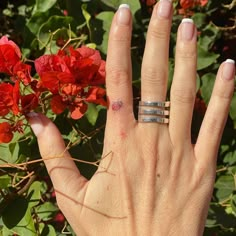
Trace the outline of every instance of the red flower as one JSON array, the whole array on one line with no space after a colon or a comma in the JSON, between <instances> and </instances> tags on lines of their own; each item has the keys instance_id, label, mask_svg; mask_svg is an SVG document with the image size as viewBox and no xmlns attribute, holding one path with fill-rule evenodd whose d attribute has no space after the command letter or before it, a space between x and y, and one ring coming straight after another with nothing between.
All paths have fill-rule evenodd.
<instances>
[{"instance_id":1,"label":"red flower","mask_svg":"<svg viewBox=\"0 0 236 236\"><path fill-rule=\"evenodd\" d=\"M57 114L62 113L65 109L69 109L72 118L77 119L81 118L87 110L87 106L86 102L92 102L96 104L106 105L104 98L105 94L105 90L96 86L105 83L105 63L102 59L98 51L87 47L83 47L78 49L69 48L68 52L60 50L57 55L46 55L42 56L35 61L35 67L41 79L41 85L49 90L53 95L52 99L50 103L52 111Z\"/></svg>"},{"instance_id":2,"label":"red flower","mask_svg":"<svg viewBox=\"0 0 236 236\"><path fill-rule=\"evenodd\" d=\"M20 61L21 57L21 53L19 48L14 42L10 40L5 36L3 36L0 40L0 72L6 73L11 76L12 81L21 80L24 84L28 85L29 84L31 80L30 71L31 67L29 65L25 64Z\"/></svg>"},{"instance_id":3,"label":"red flower","mask_svg":"<svg viewBox=\"0 0 236 236\"><path fill-rule=\"evenodd\" d=\"M73 77L69 74L65 72L60 72L50 71L48 72L43 72L41 77L41 81L42 85L43 86L48 89L54 94L58 94L61 86L63 86L63 84L72 83L74 83L75 82Z\"/></svg>"},{"instance_id":4,"label":"red flower","mask_svg":"<svg viewBox=\"0 0 236 236\"><path fill-rule=\"evenodd\" d=\"M27 94L29 95L25 95L21 96L21 105L22 113L25 114L29 113L30 112L35 109L38 105L39 104L38 97L37 98L36 94Z\"/></svg>"},{"instance_id":5,"label":"red flower","mask_svg":"<svg viewBox=\"0 0 236 236\"><path fill-rule=\"evenodd\" d=\"M193 7L198 5L203 6L205 6L208 2L208 0L180 0L180 4L183 9L185 10Z\"/></svg>"},{"instance_id":6,"label":"red flower","mask_svg":"<svg viewBox=\"0 0 236 236\"><path fill-rule=\"evenodd\" d=\"M75 50L72 48L70 48L71 62L73 66L72 67L72 72L75 76L75 78L78 82L87 84L92 85L100 85L105 83L105 61L102 60L99 51L84 46Z\"/></svg>"},{"instance_id":7,"label":"red flower","mask_svg":"<svg viewBox=\"0 0 236 236\"><path fill-rule=\"evenodd\" d=\"M3 83L1 84L0 85L0 116L4 116L8 114L11 110L16 116L19 112L18 102L19 100L19 84L15 84L15 86L10 85L12 84Z\"/></svg>"},{"instance_id":8,"label":"red flower","mask_svg":"<svg viewBox=\"0 0 236 236\"><path fill-rule=\"evenodd\" d=\"M2 122L4 123L0 123L0 143L7 143L11 141L13 137L13 134L11 125L7 122Z\"/></svg>"},{"instance_id":9,"label":"red flower","mask_svg":"<svg viewBox=\"0 0 236 236\"><path fill-rule=\"evenodd\" d=\"M16 54L17 54L18 58L21 58L21 52L19 48L13 41L9 40L8 39L6 36L3 36L0 40L0 46L3 45L9 45L13 47Z\"/></svg>"},{"instance_id":10,"label":"red flower","mask_svg":"<svg viewBox=\"0 0 236 236\"><path fill-rule=\"evenodd\" d=\"M14 81L18 80L22 81L25 85L27 85L31 82L31 78L30 74L31 66L23 63L20 60L13 68L13 77L11 79Z\"/></svg>"},{"instance_id":11,"label":"red flower","mask_svg":"<svg viewBox=\"0 0 236 236\"><path fill-rule=\"evenodd\" d=\"M0 72L7 73L7 74L12 75L12 72L14 67L20 60L20 58L15 49L11 44L4 44L0 43ZM1 43L1 39L0 41Z\"/></svg>"},{"instance_id":12,"label":"red flower","mask_svg":"<svg viewBox=\"0 0 236 236\"><path fill-rule=\"evenodd\" d=\"M47 73L54 71L55 72L63 72L65 75L65 77L69 77L74 80L78 83L86 85L100 85L105 83L105 63L102 59L98 51L84 46L80 48L76 49L70 48L68 54L64 51L60 50L57 55L44 55L39 58L35 60L35 67L37 72L42 80L47 80L42 77L47 76Z\"/></svg>"},{"instance_id":13,"label":"red flower","mask_svg":"<svg viewBox=\"0 0 236 236\"><path fill-rule=\"evenodd\" d=\"M91 87L88 92L86 96L86 101L89 102L102 105L105 106L107 105L106 101L104 99L106 93L104 89L99 87Z\"/></svg>"},{"instance_id":14,"label":"red flower","mask_svg":"<svg viewBox=\"0 0 236 236\"><path fill-rule=\"evenodd\" d=\"M61 113L67 108L69 109L71 113L71 117L74 119L78 119L82 117L86 111L87 109L87 105L85 102L85 96L84 89L81 87L77 85L73 84L67 84L62 87L59 95L54 95L51 101L51 106L52 110L55 114L59 114Z\"/></svg>"},{"instance_id":15,"label":"red flower","mask_svg":"<svg viewBox=\"0 0 236 236\"><path fill-rule=\"evenodd\" d=\"M195 4L195 0L180 0L180 6L184 9L188 9L194 6Z\"/></svg>"},{"instance_id":16,"label":"red flower","mask_svg":"<svg viewBox=\"0 0 236 236\"><path fill-rule=\"evenodd\" d=\"M208 3L208 0L198 0L200 1L200 5L203 7L204 6Z\"/></svg>"}]
</instances>

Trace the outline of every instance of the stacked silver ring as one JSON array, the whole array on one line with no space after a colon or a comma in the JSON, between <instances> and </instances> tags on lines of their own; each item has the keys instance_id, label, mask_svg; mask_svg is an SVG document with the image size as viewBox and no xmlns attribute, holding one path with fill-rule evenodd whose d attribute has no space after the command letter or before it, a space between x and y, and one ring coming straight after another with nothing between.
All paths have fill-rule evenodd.
<instances>
[{"instance_id":1,"label":"stacked silver ring","mask_svg":"<svg viewBox=\"0 0 236 236\"><path fill-rule=\"evenodd\" d=\"M140 101L139 103L138 122L145 123L157 123L168 124L169 122L169 114L170 102L168 101L162 102Z\"/></svg>"}]
</instances>

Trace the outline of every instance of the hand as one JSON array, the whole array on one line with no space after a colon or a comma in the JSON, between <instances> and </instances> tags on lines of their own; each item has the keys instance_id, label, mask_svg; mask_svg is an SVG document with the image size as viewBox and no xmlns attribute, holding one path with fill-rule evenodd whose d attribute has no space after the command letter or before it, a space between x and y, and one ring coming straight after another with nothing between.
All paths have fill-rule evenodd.
<instances>
[{"instance_id":1,"label":"hand","mask_svg":"<svg viewBox=\"0 0 236 236\"><path fill-rule=\"evenodd\" d=\"M29 121L38 139L41 154L44 159L56 192L58 205L75 231L79 236L90 235L107 236L124 235L133 236L202 235L214 184L217 152L234 88L234 62L230 59L221 65L218 72L214 88L200 132L195 147L191 143L191 123L195 98L196 84L196 45L197 31L192 21L188 19L183 21L179 26L176 49L175 71L171 91L171 103L169 124L147 123L139 123L134 119L133 110L133 100L131 84L131 70L130 47L132 18L127 5L122 5L114 17L110 32L107 60L107 94L110 104L108 110L104 144L104 156L109 153L101 162L97 171L89 182L82 176L66 150L62 137L54 124L41 114L30 116ZM147 35L147 41L142 66L142 87L141 101L166 101L168 62L168 52L172 13L172 6L170 1L162 0L154 8ZM61 157L62 152L64 158L55 158L47 161L47 157Z\"/></svg>"}]
</instances>

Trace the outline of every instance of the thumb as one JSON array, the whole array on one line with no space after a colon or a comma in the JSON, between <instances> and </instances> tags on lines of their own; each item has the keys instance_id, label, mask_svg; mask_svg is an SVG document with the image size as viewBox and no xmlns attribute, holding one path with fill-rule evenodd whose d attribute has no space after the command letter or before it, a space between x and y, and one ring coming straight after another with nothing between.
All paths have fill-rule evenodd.
<instances>
[{"instance_id":1,"label":"thumb","mask_svg":"<svg viewBox=\"0 0 236 236\"><path fill-rule=\"evenodd\" d=\"M33 131L37 138L39 147L40 153L44 161L49 174L55 189L57 193L66 193L67 196L74 196L84 186L87 181L80 173L77 167L71 157L69 153L66 149L64 142L61 135L59 131L53 122L42 114L32 112L27 115L27 117Z\"/></svg>"}]
</instances>

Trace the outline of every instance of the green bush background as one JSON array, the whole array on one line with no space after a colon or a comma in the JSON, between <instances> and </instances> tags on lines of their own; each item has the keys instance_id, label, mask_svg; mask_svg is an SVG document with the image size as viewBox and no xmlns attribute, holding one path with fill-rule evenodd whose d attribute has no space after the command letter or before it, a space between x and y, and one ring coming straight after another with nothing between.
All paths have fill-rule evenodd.
<instances>
[{"instance_id":1,"label":"green bush background","mask_svg":"<svg viewBox=\"0 0 236 236\"><path fill-rule=\"evenodd\" d=\"M43 54L51 52L55 53L68 39L76 46L87 44L100 50L104 60L106 57L107 43L110 24L115 11L121 3L129 3L133 16L133 31L131 51L132 53L134 104L134 112L140 95L140 69L145 42L146 32L151 13L150 1L133 0L129 1L115 0L21 0L13 1L0 0L0 36L7 35L20 46L24 58L33 60ZM56 204L53 188L43 163L39 162L29 164L25 162L40 159L37 142L29 127L26 127L24 135L15 135L14 140L9 144L0 144L0 236L21 235L61 235L65 232L74 235L73 231L60 212ZM209 100L217 69L222 61L228 58L235 59L236 51L236 18L235 14L236 0L209 0L207 5L203 7L198 6L181 13L179 1L173 1L174 7L174 14L170 45L169 74L169 89L173 73L176 36L177 28L183 17L188 16L193 17L198 29L198 57L196 101L192 129L192 141L195 142L204 113ZM215 186L207 220L204 235L209 236L228 235L236 235L236 93L234 93L229 115L219 151ZM103 137L107 111L99 106L90 105L89 110L83 118L76 122L67 118L67 113L56 116L48 111L47 115L56 123L70 149L71 154L75 159L95 163L101 156L103 144ZM96 165L78 162L78 167L87 178L91 177L96 169ZM22 164L21 168L14 166L7 168L3 166L7 163ZM6 81L5 76L0 74L0 81Z\"/></svg>"}]
</instances>

